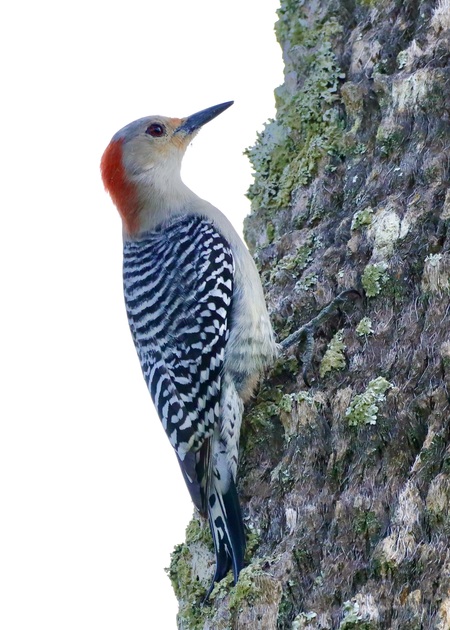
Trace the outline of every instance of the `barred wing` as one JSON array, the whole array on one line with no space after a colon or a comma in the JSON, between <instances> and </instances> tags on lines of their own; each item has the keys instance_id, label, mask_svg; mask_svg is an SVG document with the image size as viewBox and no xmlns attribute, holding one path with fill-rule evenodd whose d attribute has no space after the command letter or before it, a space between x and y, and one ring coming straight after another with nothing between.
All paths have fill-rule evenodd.
<instances>
[{"instance_id":1,"label":"barred wing","mask_svg":"<svg viewBox=\"0 0 450 630\"><path fill-rule=\"evenodd\" d=\"M163 229L149 233L142 240L126 242L124 246L124 290L128 319L145 378L154 403L169 439L176 451L187 483L195 504L204 511L204 494L199 487L209 467L209 446L205 441L212 436L215 424L219 421L219 406L224 352L229 333L229 323L233 286L234 267L232 254L227 242L216 230L212 223L199 216L183 216Z\"/></svg>"}]
</instances>

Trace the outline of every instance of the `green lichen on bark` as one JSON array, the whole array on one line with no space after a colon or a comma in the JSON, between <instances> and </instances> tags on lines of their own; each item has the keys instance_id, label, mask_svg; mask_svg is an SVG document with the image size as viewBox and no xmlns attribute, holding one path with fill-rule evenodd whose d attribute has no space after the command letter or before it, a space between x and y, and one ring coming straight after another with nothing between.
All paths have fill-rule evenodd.
<instances>
[{"instance_id":1,"label":"green lichen on bark","mask_svg":"<svg viewBox=\"0 0 450 630\"><path fill-rule=\"evenodd\" d=\"M387 279L386 271L388 267L386 263L384 261L367 265L362 276L361 281L367 297L376 297L381 291L383 286Z\"/></svg>"},{"instance_id":2,"label":"green lichen on bark","mask_svg":"<svg viewBox=\"0 0 450 630\"><path fill-rule=\"evenodd\" d=\"M370 226L372 222L373 212L373 208L367 207L362 210L358 210L354 215L352 220L351 229L354 230L360 229L364 227Z\"/></svg>"},{"instance_id":3,"label":"green lichen on bark","mask_svg":"<svg viewBox=\"0 0 450 630\"><path fill-rule=\"evenodd\" d=\"M191 630L199 630L203 627L209 611L201 603L205 595L210 579L209 571L213 558L213 543L207 524L201 520L199 516L195 515L188 525L186 531L186 538L184 543L177 545L171 555L170 567L166 569L176 596L179 602L179 609L177 618L179 627ZM195 555L195 563L193 559Z\"/></svg>"},{"instance_id":4,"label":"green lichen on bark","mask_svg":"<svg viewBox=\"0 0 450 630\"><path fill-rule=\"evenodd\" d=\"M371 334L374 332L372 327L372 323L370 319L371 318L365 317L360 320L360 321L356 327L356 333L360 336L366 336Z\"/></svg>"},{"instance_id":5,"label":"green lichen on bark","mask_svg":"<svg viewBox=\"0 0 450 630\"><path fill-rule=\"evenodd\" d=\"M393 385L382 377L379 377L369 382L366 390L361 394L355 396L346 411L345 415L350 426L361 426L365 424L374 425L377 421L379 406L385 399L385 392Z\"/></svg>"},{"instance_id":6,"label":"green lichen on bark","mask_svg":"<svg viewBox=\"0 0 450 630\"><path fill-rule=\"evenodd\" d=\"M346 601L343 605L343 618L339 626L339 630L378 630L379 625L365 618L365 616L361 611L359 603L356 601Z\"/></svg>"},{"instance_id":7,"label":"green lichen on bark","mask_svg":"<svg viewBox=\"0 0 450 630\"><path fill-rule=\"evenodd\" d=\"M295 87L282 86L276 90L277 118L267 123L263 132L259 134L255 145L246 151L254 169L254 181L248 192L253 208L280 208L288 205L296 188L309 183L317 172L319 164L323 159L340 151L342 144L342 124L339 107L339 83L345 76L340 67L332 45L332 39L341 33L342 28L335 18L312 20L301 17L302 10L297 3L283 2L279 10L279 19L276 30L280 42L289 41L292 48L305 51L292 70L292 79L297 78Z\"/></svg>"},{"instance_id":8,"label":"green lichen on bark","mask_svg":"<svg viewBox=\"0 0 450 630\"><path fill-rule=\"evenodd\" d=\"M335 370L341 370L345 368L346 362L344 351L346 347L343 338L343 330L340 330L335 334L330 342L320 365L320 375L322 379L328 372Z\"/></svg>"}]
</instances>

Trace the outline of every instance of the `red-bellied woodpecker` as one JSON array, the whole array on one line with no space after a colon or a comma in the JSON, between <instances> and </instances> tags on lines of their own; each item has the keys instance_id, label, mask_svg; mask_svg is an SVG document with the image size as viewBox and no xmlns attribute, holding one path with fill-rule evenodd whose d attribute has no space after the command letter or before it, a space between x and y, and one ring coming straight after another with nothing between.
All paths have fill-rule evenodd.
<instances>
[{"instance_id":1,"label":"red-bellied woodpecker","mask_svg":"<svg viewBox=\"0 0 450 630\"><path fill-rule=\"evenodd\" d=\"M221 580L232 567L236 582L243 565L245 545L244 528L235 484L243 404L250 396L262 370L274 360L277 350L257 270L247 249L227 218L216 208L193 193L180 179L180 166L186 148L200 127L228 108L233 102L226 102L182 119L152 116L132 122L115 134L102 157L101 168L103 181L122 218L124 246L123 274L125 299L129 323L146 382L166 433L175 451L194 504L204 516L208 516L216 553L216 567L213 583Z\"/></svg>"}]
</instances>

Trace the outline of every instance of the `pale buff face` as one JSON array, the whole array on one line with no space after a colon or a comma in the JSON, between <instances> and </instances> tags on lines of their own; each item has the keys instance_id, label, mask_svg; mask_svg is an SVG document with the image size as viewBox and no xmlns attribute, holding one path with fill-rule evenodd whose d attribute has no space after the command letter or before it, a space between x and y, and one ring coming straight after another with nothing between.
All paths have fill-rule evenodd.
<instances>
[{"instance_id":1,"label":"pale buff face","mask_svg":"<svg viewBox=\"0 0 450 630\"><path fill-rule=\"evenodd\" d=\"M152 116L133 122L116 134L115 138L122 140L123 164L129 176L138 176L154 169L163 167L168 170L180 169L182 158L188 145L195 133L187 133L180 129L186 119L172 118L160 116Z\"/></svg>"}]
</instances>

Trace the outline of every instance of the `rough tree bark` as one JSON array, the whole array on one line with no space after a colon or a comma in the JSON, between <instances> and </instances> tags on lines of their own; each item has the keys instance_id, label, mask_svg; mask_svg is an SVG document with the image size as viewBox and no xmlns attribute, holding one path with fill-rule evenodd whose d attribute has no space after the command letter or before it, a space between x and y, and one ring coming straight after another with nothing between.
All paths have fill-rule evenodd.
<instances>
[{"instance_id":1,"label":"rough tree bark","mask_svg":"<svg viewBox=\"0 0 450 630\"><path fill-rule=\"evenodd\" d=\"M344 288L357 288L363 296L334 315L317 331L308 388L302 378L302 347L280 360L264 380L244 420L238 485L249 536L248 565L235 588L228 578L215 589L209 605L198 606L212 573L213 555L207 526L195 518L188 528L186 542L175 549L169 571L180 605L178 622L180 629L396 629L450 630L450 442L449 409L450 359L449 300L450 244L447 229L450 219L449 158L450 132L450 0L282 0L276 29L285 59L285 83L276 91L277 115L248 152L256 173L250 192L252 212L246 223L246 238L259 267L275 328L280 340L310 319Z\"/></svg>"}]
</instances>

